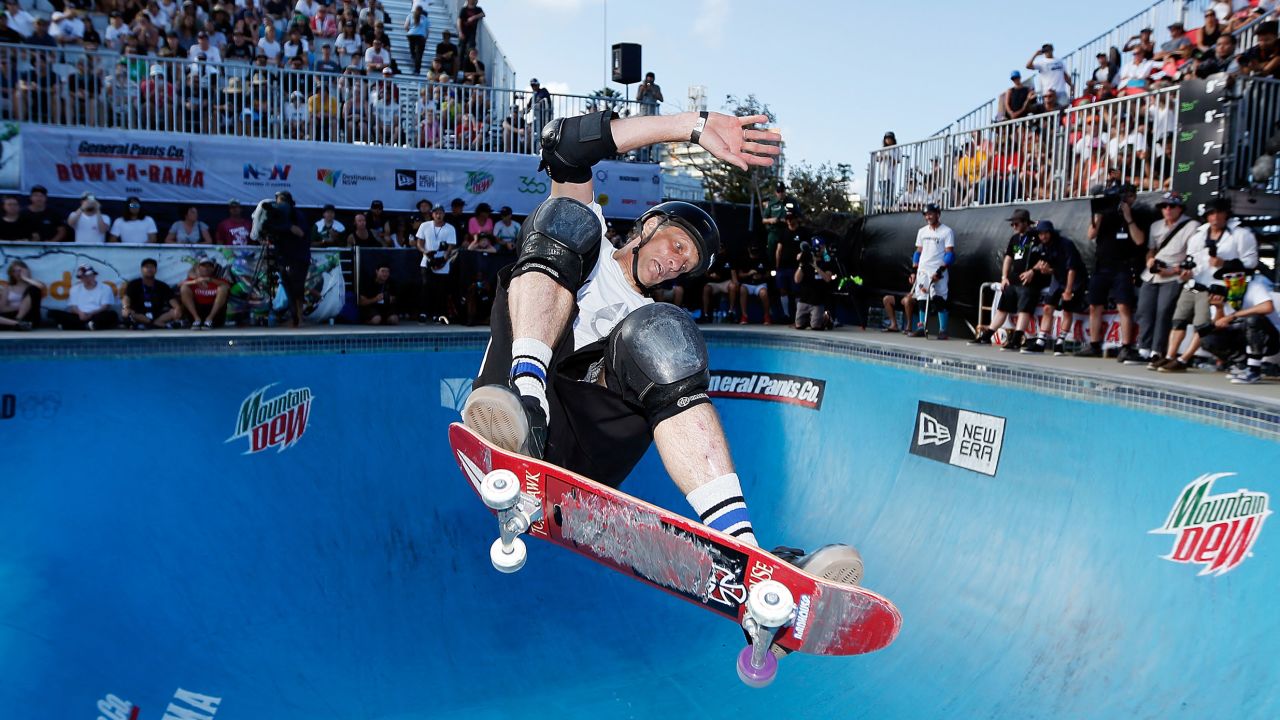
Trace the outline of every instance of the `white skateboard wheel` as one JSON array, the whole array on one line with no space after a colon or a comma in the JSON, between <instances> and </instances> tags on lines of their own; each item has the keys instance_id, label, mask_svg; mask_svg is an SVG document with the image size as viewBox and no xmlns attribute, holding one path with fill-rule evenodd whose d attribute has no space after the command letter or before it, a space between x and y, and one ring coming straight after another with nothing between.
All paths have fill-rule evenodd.
<instances>
[{"instance_id":1,"label":"white skateboard wheel","mask_svg":"<svg viewBox=\"0 0 1280 720\"><path fill-rule=\"evenodd\" d=\"M505 549L501 538L495 540L490 549L490 557L494 568L503 573L513 573L519 571L524 565L527 559L527 553L525 544L521 538L515 537L509 551Z\"/></svg>"},{"instance_id":2,"label":"white skateboard wheel","mask_svg":"<svg viewBox=\"0 0 1280 720\"><path fill-rule=\"evenodd\" d=\"M794 599L789 589L779 581L765 580L753 586L748 597L747 610L751 617L763 627L770 628L782 627L790 620L794 605Z\"/></svg>"},{"instance_id":3,"label":"white skateboard wheel","mask_svg":"<svg viewBox=\"0 0 1280 720\"><path fill-rule=\"evenodd\" d=\"M509 509L515 505L520 493L520 486L518 477L513 472L503 469L491 471L486 475L480 487L480 492L483 502L492 509L499 511Z\"/></svg>"}]
</instances>

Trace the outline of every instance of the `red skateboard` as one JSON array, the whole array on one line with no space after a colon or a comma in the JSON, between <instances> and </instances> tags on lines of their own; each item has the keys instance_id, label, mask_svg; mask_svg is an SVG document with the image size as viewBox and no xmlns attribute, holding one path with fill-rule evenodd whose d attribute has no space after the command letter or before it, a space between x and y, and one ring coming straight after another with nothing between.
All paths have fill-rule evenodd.
<instances>
[{"instance_id":1,"label":"red skateboard","mask_svg":"<svg viewBox=\"0 0 1280 720\"><path fill-rule=\"evenodd\" d=\"M818 578L765 551L693 521L556 466L497 448L458 422L449 427L450 446L461 469L483 501L498 515L500 535L489 551L495 568L512 573L523 567L527 553L520 535L526 533L569 549L740 623L754 639L764 635L787 650L819 655L851 655L871 652L890 645L901 628L901 614L888 599L863 588ZM739 653L738 671L744 682L757 687L768 683L776 672L776 662L766 643L756 642Z\"/></svg>"}]
</instances>

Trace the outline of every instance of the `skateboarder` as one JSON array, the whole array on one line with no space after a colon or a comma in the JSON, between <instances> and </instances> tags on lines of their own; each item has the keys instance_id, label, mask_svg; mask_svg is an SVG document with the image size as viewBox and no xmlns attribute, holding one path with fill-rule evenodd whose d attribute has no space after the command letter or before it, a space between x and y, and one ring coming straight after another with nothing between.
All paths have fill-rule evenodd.
<instances>
[{"instance_id":1,"label":"skateboarder","mask_svg":"<svg viewBox=\"0 0 1280 720\"><path fill-rule=\"evenodd\" d=\"M465 424L504 449L541 458L611 486L618 487L653 441L667 470L703 523L753 545L757 542L719 418L708 397L709 374L704 339L686 311L650 298L651 291L665 281L703 274L713 263L721 241L714 221L698 207L684 202L664 202L645 212L617 251L604 241L604 220L592 188L593 166L601 160L654 143L684 141L700 145L717 158L742 169L772 165L780 135L751 127L768 119L763 116L736 117L709 112L613 119L608 111L553 120L542 134L542 165L553 179L550 195L523 223L518 261L501 273L491 320L491 338L475 388L462 411ZM807 571L823 575L830 566L860 564L855 550L843 548L810 556Z\"/></svg>"}]
</instances>

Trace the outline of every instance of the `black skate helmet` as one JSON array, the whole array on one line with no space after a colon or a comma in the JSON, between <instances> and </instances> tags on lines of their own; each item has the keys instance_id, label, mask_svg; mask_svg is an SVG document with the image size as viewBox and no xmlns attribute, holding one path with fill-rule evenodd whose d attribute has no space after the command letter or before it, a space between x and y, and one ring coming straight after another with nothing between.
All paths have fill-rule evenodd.
<instances>
[{"instance_id":1,"label":"black skate helmet","mask_svg":"<svg viewBox=\"0 0 1280 720\"><path fill-rule=\"evenodd\" d=\"M683 277L696 277L705 273L714 263L715 255L720 246L720 236L715 223L705 211L693 204L681 201L667 201L654 206L641 215L638 221L639 227L643 228L648 219L659 215L662 219L652 232L642 237L641 241L633 250L633 277L638 278L638 251L664 223L669 223L675 225L687 233L698 248L698 262L693 268L685 273Z\"/></svg>"}]
</instances>

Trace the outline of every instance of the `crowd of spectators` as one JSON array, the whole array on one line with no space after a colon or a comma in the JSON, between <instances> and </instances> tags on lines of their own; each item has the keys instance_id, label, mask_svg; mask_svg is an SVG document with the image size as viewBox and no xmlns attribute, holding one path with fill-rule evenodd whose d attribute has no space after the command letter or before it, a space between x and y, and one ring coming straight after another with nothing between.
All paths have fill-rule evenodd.
<instances>
[{"instance_id":1,"label":"crowd of spectators","mask_svg":"<svg viewBox=\"0 0 1280 720\"><path fill-rule=\"evenodd\" d=\"M1244 76L1280 78L1280 48L1275 3L1267 0L1233 10L1230 2L1215 3L1205 14L1202 26L1187 30L1180 21L1167 27L1168 38L1157 46L1154 32L1147 28L1110 53L1098 53L1097 66L1088 78L1074 78L1049 43L1039 48L1024 69L1034 73L1034 82L1020 69L1010 73L1010 85L999 98L995 125L955 137L948 143L922 143L912 148L910 157L902 150L879 151L874 162L876 203L878 209L918 211L931 203L955 207L997 203L1026 202L1092 195L1121 182L1133 183L1141 191L1169 190L1177 114L1173 89L1184 79L1226 73L1229 81ZM1234 33L1252 22L1256 45L1238 49ZM1122 51L1128 58L1115 63ZM886 148L897 144L886 137Z\"/></svg>"}]
</instances>

